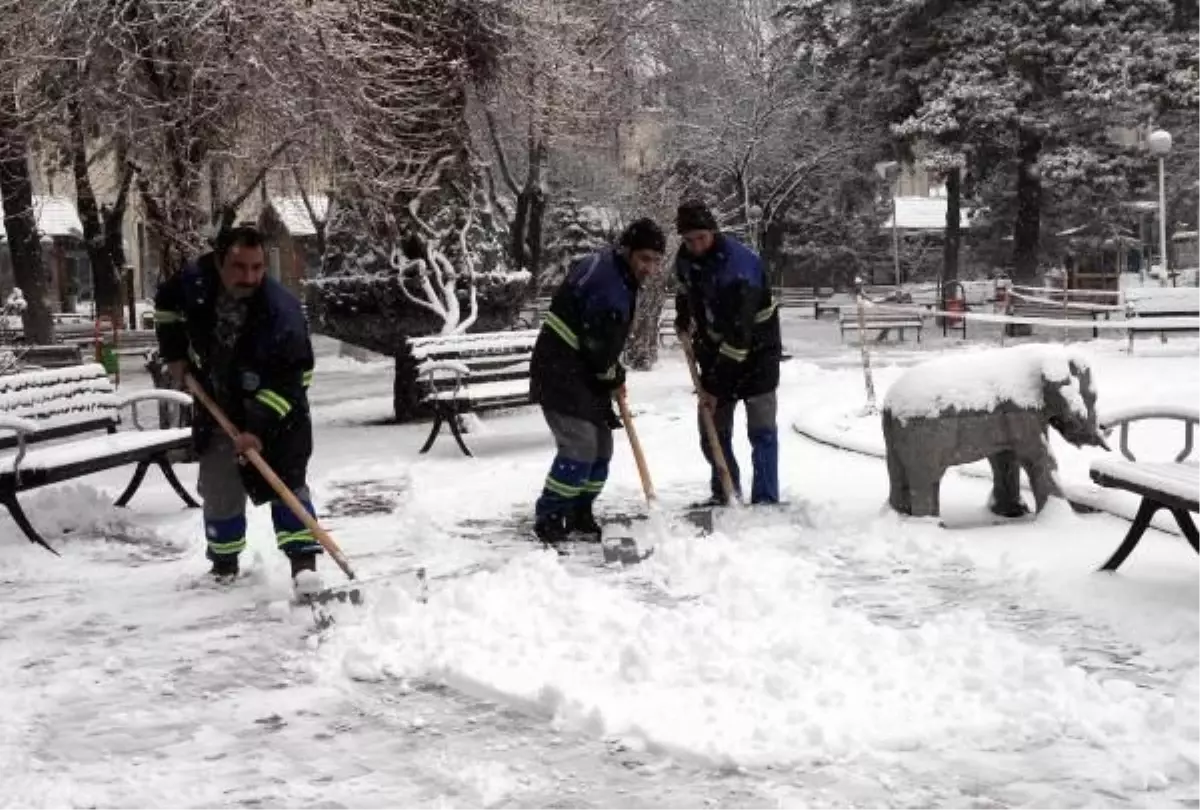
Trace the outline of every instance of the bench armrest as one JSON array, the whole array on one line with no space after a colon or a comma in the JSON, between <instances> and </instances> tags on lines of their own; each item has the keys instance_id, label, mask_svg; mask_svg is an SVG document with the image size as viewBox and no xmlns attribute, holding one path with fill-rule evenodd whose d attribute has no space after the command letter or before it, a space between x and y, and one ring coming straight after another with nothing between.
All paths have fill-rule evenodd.
<instances>
[{"instance_id":1,"label":"bench armrest","mask_svg":"<svg viewBox=\"0 0 1200 810\"><path fill-rule=\"evenodd\" d=\"M8 414L0 413L0 430L8 430L17 433L17 454L12 464L13 473L19 476L20 472L19 466L26 453L26 435L38 432L38 425L31 420Z\"/></svg>"},{"instance_id":2,"label":"bench armrest","mask_svg":"<svg viewBox=\"0 0 1200 810\"><path fill-rule=\"evenodd\" d=\"M1200 422L1200 409L1184 406L1162 405L1147 405L1121 408L1100 415L1098 427L1105 436L1111 435L1113 430L1120 428L1120 450L1123 456L1131 461L1137 461L1128 445L1130 426L1133 422L1157 419L1180 421L1184 423L1184 445L1181 451L1175 458L1175 462L1181 462L1191 454L1194 446L1195 428Z\"/></svg>"},{"instance_id":3,"label":"bench armrest","mask_svg":"<svg viewBox=\"0 0 1200 810\"><path fill-rule=\"evenodd\" d=\"M177 405L183 407L194 407L194 401L192 396L183 392L170 389L154 389L150 390L139 391L124 395L118 397L117 405L118 409L129 407L132 415L133 424L138 431L146 429L140 424L136 403L144 401L155 401Z\"/></svg>"},{"instance_id":4,"label":"bench armrest","mask_svg":"<svg viewBox=\"0 0 1200 810\"><path fill-rule=\"evenodd\" d=\"M194 403L192 396L183 392L170 389L156 389L152 390L140 391L118 396L118 407L123 408L134 404L139 401L160 400L184 406L190 406Z\"/></svg>"},{"instance_id":5,"label":"bench armrest","mask_svg":"<svg viewBox=\"0 0 1200 810\"><path fill-rule=\"evenodd\" d=\"M35 433L39 430L37 424L31 420L9 414L4 414L0 413L0 430L8 430L17 433L20 438L27 434Z\"/></svg>"}]
</instances>

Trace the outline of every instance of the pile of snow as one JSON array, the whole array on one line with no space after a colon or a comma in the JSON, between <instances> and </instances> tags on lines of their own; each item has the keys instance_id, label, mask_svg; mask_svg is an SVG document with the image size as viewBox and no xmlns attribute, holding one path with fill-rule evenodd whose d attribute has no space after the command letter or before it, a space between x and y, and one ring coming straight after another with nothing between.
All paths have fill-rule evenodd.
<instances>
[{"instance_id":1,"label":"pile of snow","mask_svg":"<svg viewBox=\"0 0 1200 810\"><path fill-rule=\"evenodd\" d=\"M1200 291L1195 288L1176 288L1144 287L1126 290L1124 294L1126 303L1137 313L1194 313L1200 310Z\"/></svg>"},{"instance_id":2,"label":"pile of snow","mask_svg":"<svg viewBox=\"0 0 1200 810\"><path fill-rule=\"evenodd\" d=\"M1063 394L1074 411L1086 417L1086 408L1078 382L1069 372L1072 363L1081 369L1089 369L1088 361L1083 356L1062 347L1043 345L1027 345L1016 347L965 352L942 356L915 366L904 373L891 385L884 399L883 409L902 421L917 418L934 418L948 411L989 411L1005 401L1023 408L1040 408L1043 404L1043 389L1046 381L1063 383Z\"/></svg>"},{"instance_id":3,"label":"pile of snow","mask_svg":"<svg viewBox=\"0 0 1200 810\"><path fill-rule=\"evenodd\" d=\"M825 584L816 562L797 556L777 527L744 530L736 540L723 536L666 539L636 575L650 579L667 595L648 602L601 580L572 577L550 554L525 553L498 570L451 582L430 594L427 605L395 590L360 625L343 627L325 648L340 673L361 680L433 678L469 692L552 714L558 724L596 735L619 736L628 744L706 759L720 765L758 766L846 761L891 752L1028 751L1066 738L1082 742L1121 766L1095 777L1113 789L1186 773L1194 760L1194 740L1177 738L1174 702L1124 683L1100 680L1065 662L1057 649L1036 645L990 625L975 611L951 610L915 628L874 624L860 609L842 604L840 593Z\"/></svg>"}]
</instances>

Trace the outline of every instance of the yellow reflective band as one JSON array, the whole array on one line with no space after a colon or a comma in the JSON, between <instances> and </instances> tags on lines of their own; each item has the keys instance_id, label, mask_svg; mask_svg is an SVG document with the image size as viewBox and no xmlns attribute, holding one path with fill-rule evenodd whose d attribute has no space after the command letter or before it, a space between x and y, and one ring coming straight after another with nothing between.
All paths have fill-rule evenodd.
<instances>
[{"instance_id":1,"label":"yellow reflective band","mask_svg":"<svg viewBox=\"0 0 1200 810\"><path fill-rule=\"evenodd\" d=\"M210 541L206 544L208 548L213 554L224 555L239 553L245 549L246 542L244 537L235 540L224 542L216 542Z\"/></svg>"},{"instance_id":2,"label":"yellow reflective band","mask_svg":"<svg viewBox=\"0 0 1200 810\"><path fill-rule=\"evenodd\" d=\"M726 343L722 343L719 348L719 353L737 362L741 362L745 361L749 354L748 350L737 349Z\"/></svg>"},{"instance_id":3,"label":"yellow reflective band","mask_svg":"<svg viewBox=\"0 0 1200 810\"><path fill-rule=\"evenodd\" d=\"M162 325L185 322L187 321L185 313L167 310L154 310L154 320L156 324Z\"/></svg>"},{"instance_id":4,"label":"yellow reflective band","mask_svg":"<svg viewBox=\"0 0 1200 810\"><path fill-rule=\"evenodd\" d=\"M722 338L722 334L710 328L706 328L707 333L710 339L714 342L720 342Z\"/></svg>"},{"instance_id":5,"label":"yellow reflective band","mask_svg":"<svg viewBox=\"0 0 1200 810\"><path fill-rule=\"evenodd\" d=\"M188 352L190 361L198 368L204 367L198 354L193 348L189 346Z\"/></svg>"},{"instance_id":6,"label":"yellow reflective band","mask_svg":"<svg viewBox=\"0 0 1200 810\"><path fill-rule=\"evenodd\" d=\"M291 409L291 404L284 398L275 392L269 389L260 389L255 396L256 401L276 412L280 418L286 417Z\"/></svg>"},{"instance_id":7,"label":"yellow reflective band","mask_svg":"<svg viewBox=\"0 0 1200 810\"><path fill-rule=\"evenodd\" d=\"M277 532L276 536L277 540L277 546L281 547L293 543L311 543L315 541L311 531L306 529L293 532Z\"/></svg>"},{"instance_id":8,"label":"yellow reflective band","mask_svg":"<svg viewBox=\"0 0 1200 810\"><path fill-rule=\"evenodd\" d=\"M601 492L605 484L605 481L588 481L583 485L582 490L586 492L593 492L597 493Z\"/></svg>"},{"instance_id":9,"label":"yellow reflective band","mask_svg":"<svg viewBox=\"0 0 1200 810\"><path fill-rule=\"evenodd\" d=\"M309 387L313 380L313 370L310 369L303 372L302 379L302 385L305 387Z\"/></svg>"},{"instance_id":10,"label":"yellow reflective band","mask_svg":"<svg viewBox=\"0 0 1200 810\"><path fill-rule=\"evenodd\" d=\"M580 347L578 338L574 331L553 312L547 312L544 319L544 326L549 328L554 332L569 346L574 350L578 351Z\"/></svg>"},{"instance_id":11,"label":"yellow reflective band","mask_svg":"<svg viewBox=\"0 0 1200 810\"><path fill-rule=\"evenodd\" d=\"M777 308L777 303L773 303L756 313L755 318L755 323L762 323L770 319L774 315Z\"/></svg>"},{"instance_id":12,"label":"yellow reflective band","mask_svg":"<svg viewBox=\"0 0 1200 810\"><path fill-rule=\"evenodd\" d=\"M545 483L545 488L551 492L562 497L571 498L578 496L582 491L582 487L576 487L561 482L555 479L551 476L547 476Z\"/></svg>"}]
</instances>

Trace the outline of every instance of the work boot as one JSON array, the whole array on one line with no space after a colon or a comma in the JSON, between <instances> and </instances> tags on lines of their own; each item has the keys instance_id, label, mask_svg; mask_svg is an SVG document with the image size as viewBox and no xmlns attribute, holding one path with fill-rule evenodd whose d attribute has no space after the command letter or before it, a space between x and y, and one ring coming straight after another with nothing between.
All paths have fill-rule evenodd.
<instances>
[{"instance_id":1,"label":"work boot","mask_svg":"<svg viewBox=\"0 0 1200 810\"><path fill-rule=\"evenodd\" d=\"M239 575L239 559L237 555L214 557L211 562L210 576L219 584L227 584L233 581Z\"/></svg>"},{"instance_id":2,"label":"work boot","mask_svg":"<svg viewBox=\"0 0 1200 810\"><path fill-rule=\"evenodd\" d=\"M567 519L564 515L556 514L550 514L538 518L535 523L534 530L536 536L543 544L549 547L556 547L569 540L569 532Z\"/></svg>"},{"instance_id":3,"label":"work boot","mask_svg":"<svg viewBox=\"0 0 1200 810\"><path fill-rule=\"evenodd\" d=\"M289 556L291 568L291 575L293 579L302 571L310 571L315 572L317 569L317 561L315 553L302 553Z\"/></svg>"},{"instance_id":4,"label":"work boot","mask_svg":"<svg viewBox=\"0 0 1200 810\"><path fill-rule=\"evenodd\" d=\"M602 538L602 529L594 517L592 504L577 506L572 514L569 529L569 533L583 542L598 543Z\"/></svg>"}]
</instances>

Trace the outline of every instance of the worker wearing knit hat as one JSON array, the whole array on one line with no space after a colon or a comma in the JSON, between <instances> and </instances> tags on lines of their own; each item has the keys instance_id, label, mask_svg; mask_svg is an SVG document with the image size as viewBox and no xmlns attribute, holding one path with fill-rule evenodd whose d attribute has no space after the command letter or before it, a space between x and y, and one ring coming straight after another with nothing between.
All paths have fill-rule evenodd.
<instances>
[{"instance_id":1,"label":"worker wearing knit hat","mask_svg":"<svg viewBox=\"0 0 1200 810\"><path fill-rule=\"evenodd\" d=\"M632 221L614 244L576 261L553 297L534 348L530 369L530 400L539 405L556 442L556 454L535 505L534 535L546 545L564 551L564 543L572 540L601 541L601 529L593 514L593 504L605 486L613 448L613 429L623 426L613 409L613 400L623 389L625 374L620 358L627 340L641 284L660 271L667 241L661 228L648 217Z\"/></svg>"},{"instance_id":2,"label":"worker wearing knit hat","mask_svg":"<svg viewBox=\"0 0 1200 810\"><path fill-rule=\"evenodd\" d=\"M701 201L687 200L677 208L676 227L683 240L674 264L678 289L676 301L676 329L682 339L691 341L701 377L701 407L710 410L737 496L742 492L732 445L733 416L738 401L745 401L753 467L751 503L777 503L779 499L776 397L782 348L778 313L761 259L754 251L720 230L713 212ZM700 427L700 447L711 468L711 499L699 505L716 506L728 502L702 423Z\"/></svg>"}]
</instances>

